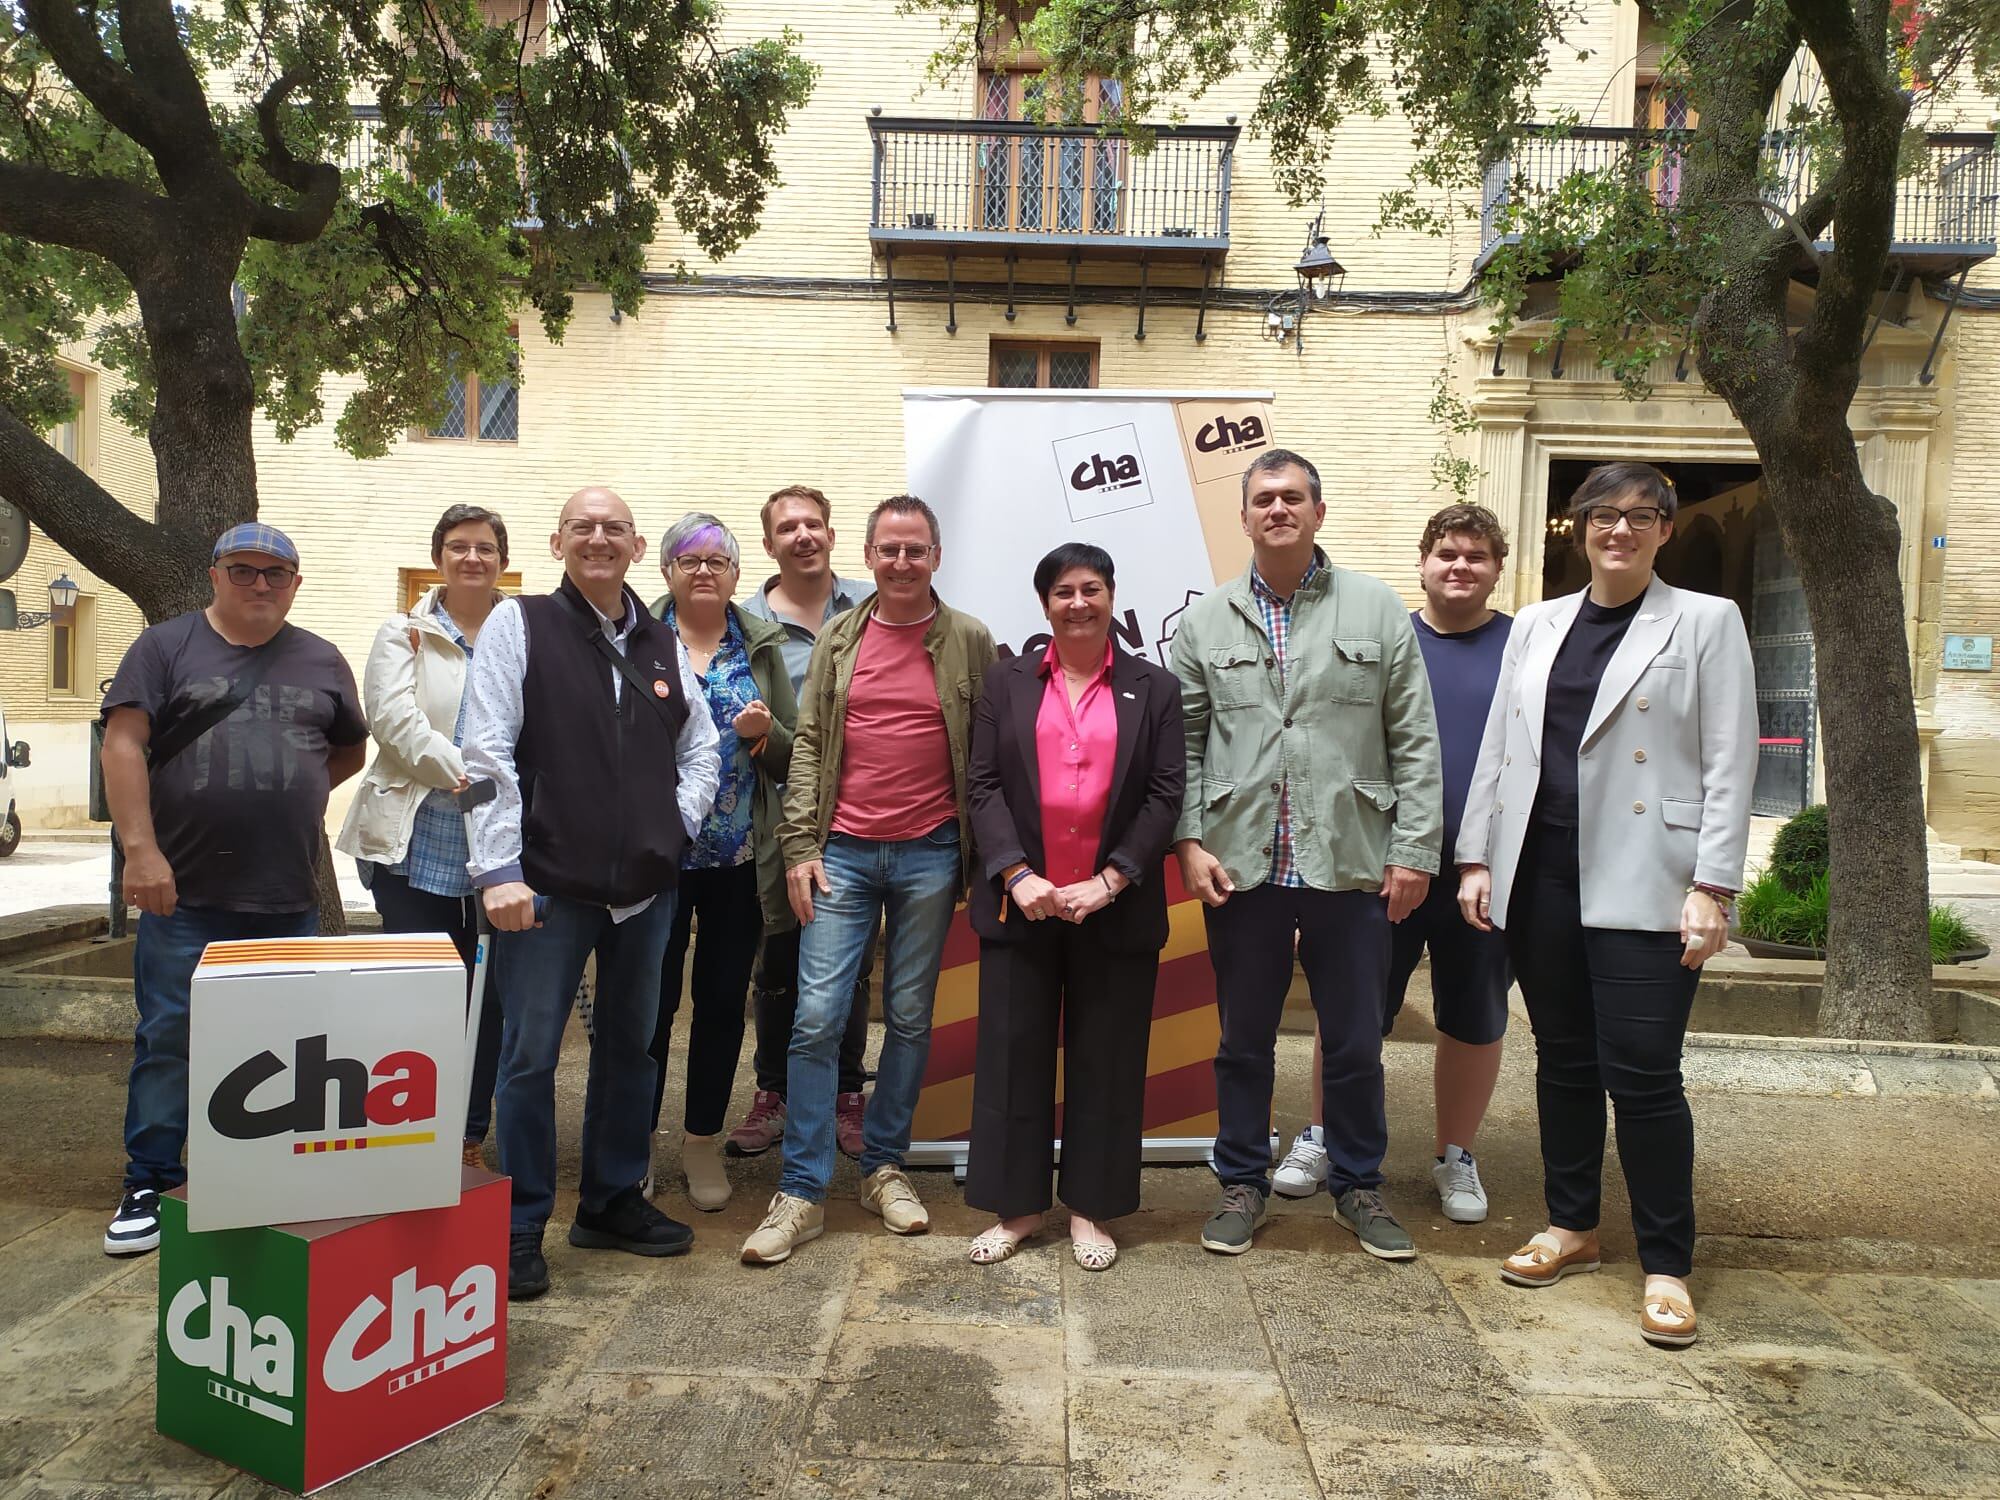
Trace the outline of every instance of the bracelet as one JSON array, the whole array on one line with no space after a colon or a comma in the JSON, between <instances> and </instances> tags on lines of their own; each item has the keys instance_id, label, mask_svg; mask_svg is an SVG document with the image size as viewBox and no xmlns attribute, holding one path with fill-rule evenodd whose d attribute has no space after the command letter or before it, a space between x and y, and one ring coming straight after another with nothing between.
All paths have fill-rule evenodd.
<instances>
[{"instance_id":1,"label":"bracelet","mask_svg":"<svg viewBox=\"0 0 2000 1500\"><path fill-rule=\"evenodd\" d=\"M1116 898L1118 892L1112 888L1105 873L1101 870L1098 877L1103 884L1108 894L1112 899Z\"/></svg>"},{"instance_id":2,"label":"bracelet","mask_svg":"<svg viewBox=\"0 0 2000 1500\"><path fill-rule=\"evenodd\" d=\"M1709 884L1695 883L1688 886L1688 894L1699 892L1709 896L1726 915L1731 914L1736 893Z\"/></svg>"},{"instance_id":3,"label":"bracelet","mask_svg":"<svg viewBox=\"0 0 2000 1500\"><path fill-rule=\"evenodd\" d=\"M1011 892L1016 885L1034 873L1030 867L1024 867L1005 883L1004 892Z\"/></svg>"}]
</instances>

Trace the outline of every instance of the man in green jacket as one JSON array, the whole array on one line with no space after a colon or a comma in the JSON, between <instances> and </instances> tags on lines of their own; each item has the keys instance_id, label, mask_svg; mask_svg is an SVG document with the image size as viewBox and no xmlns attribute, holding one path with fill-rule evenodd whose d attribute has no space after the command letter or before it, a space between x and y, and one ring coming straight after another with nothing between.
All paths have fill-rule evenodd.
<instances>
[{"instance_id":1,"label":"man in green jacket","mask_svg":"<svg viewBox=\"0 0 2000 1500\"><path fill-rule=\"evenodd\" d=\"M966 786L971 720L985 670L997 653L984 624L941 603L931 585L942 555L936 514L916 496L896 496L879 504L868 519L865 555L877 583L875 597L824 626L804 682L780 829L790 904L801 926L797 1009L789 1059L783 1175L763 1221L741 1250L745 1264L775 1264L824 1231L823 1201L835 1161L836 1055L865 946L887 910L883 951L885 1039L863 1133L861 1201L894 1233L926 1231L929 1217L901 1168L927 1057L938 971L954 907L966 887L972 851Z\"/></svg>"},{"instance_id":2,"label":"man in green jacket","mask_svg":"<svg viewBox=\"0 0 2000 1500\"><path fill-rule=\"evenodd\" d=\"M1313 540L1326 516L1318 472L1297 453L1271 448L1245 472L1242 523L1254 553L1247 572L1189 606L1173 640L1170 662L1183 686L1188 781L1175 844L1185 885L1202 900L1223 1028L1216 1064L1219 1128L1213 1154L1222 1197L1201 1238L1210 1251L1243 1253L1264 1217L1270 1188L1269 1128L1277 1029L1297 950L1321 1026L1328 1181L1339 1221L1380 1259L1411 1259L1415 1246L1379 1193L1386 1143L1380 1006L1391 958L1390 926L1416 910L1439 867L1443 829L1440 749L1427 675L1407 610L1385 583L1330 564Z\"/></svg>"}]
</instances>

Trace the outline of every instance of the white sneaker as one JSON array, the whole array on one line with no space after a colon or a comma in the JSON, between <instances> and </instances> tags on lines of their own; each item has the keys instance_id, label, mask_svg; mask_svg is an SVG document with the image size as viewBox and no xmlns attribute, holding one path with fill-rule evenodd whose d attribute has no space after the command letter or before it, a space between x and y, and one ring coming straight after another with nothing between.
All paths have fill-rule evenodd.
<instances>
[{"instance_id":1,"label":"white sneaker","mask_svg":"<svg viewBox=\"0 0 2000 1500\"><path fill-rule=\"evenodd\" d=\"M1323 1145L1323 1126L1310 1126L1301 1132L1275 1172L1273 1178L1273 1188L1276 1193L1293 1198L1309 1197L1323 1187L1327 1178L1327 1154Z\"/></svg>"},{"instance_id":2,"label":"white sneaker","mask_svg":"<svg viewBox=\"0 0 2000 1500\"><path fill-rule=\"evenodd\" d=\"M1432 1169L1445 1217L1457 1223L1480 1223L1488 1216L1488 1200L1479 1176L1474 1155L1455 1145L1448 1145L1441 1160Z\"/></svg>"}]
</instances>

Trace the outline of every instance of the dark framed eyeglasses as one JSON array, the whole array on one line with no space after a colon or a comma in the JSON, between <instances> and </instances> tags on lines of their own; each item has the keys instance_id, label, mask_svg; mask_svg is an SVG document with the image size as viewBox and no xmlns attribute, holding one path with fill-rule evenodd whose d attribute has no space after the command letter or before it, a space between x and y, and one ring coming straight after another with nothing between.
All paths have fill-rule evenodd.
<instances>
[{"instance_id":1,"label":"dark framed eyeglasses","mask_svg":"<svg viewBox=\"0 0 2000 1500\"><path fill-rule=\"evenodd\" d=\"M913 561L923 561L932 555L936 549L935 544L921 543L870 543L869 547L875 556L885 561L896 561L906 559Z\"/></svg>"},{"instance_id":2,"label":"dark framed eyeglasses","mask_svg":"<svg viewBox=\"0 0 2000 1500\"><path fill-rule=\"evenodd\" d=\"M576 519L563 523L563 532L577 541L587 541L600 529L609 541L622 541L634 536L636 528L632 522L620 520L590 520Z\"/></svg>"},{"instance_id":3,"label":"dark framed eyeglasses","mask_svg":"<svg viewBox=\"0 0 2000 1500\"><path fill-rule=\"evenodd\" d=\"M492 543L477 543L461 541L451 541L444 544L442 549L446 554L458 559L476 557L485 560L493 560L499 557L499 547Z\"/></svg>"},{"instance_id":4,"label":"dark framed eyeglasses","mask_svg":"<svg viewBox=\"0 0 2000 1500\"><path fill-rule=\"evenodd\" d=\"M290 589L299 575L299 570L293 566L281 564L261 568L245 564L233 564L225 567L223 571L233 585L246 588L254 587L259 578L263 579L273 591L280 592Z\"/></svg>"},{"instance_id":5,"label":"dark framed eyeglasses","mask_svg":"<svg viewBox=\"0 0 2000 1500\"><path fill-rule=\"evenodd\" d=\"M1635 534L1653 530L1666 514L1661 508L1646 506L1636 506L1626 509L1605 505L1591 507L1586 513L1587 524L1596 531L1609 531L1615 528L1622 518Z\"/></svg>"},{"instance_id":6,"label":"dark framed eyeglasses","mask_svg":"<svg viewBox=\"0 0 2000 1500\"><path fill-rule=\"evenodd\" d=\"M673 559L674 566L683 574L690 576L703 572L711 573L720 576L728 574L735 565L727 556L682 554Z\"/></svg>"}]
</instances>

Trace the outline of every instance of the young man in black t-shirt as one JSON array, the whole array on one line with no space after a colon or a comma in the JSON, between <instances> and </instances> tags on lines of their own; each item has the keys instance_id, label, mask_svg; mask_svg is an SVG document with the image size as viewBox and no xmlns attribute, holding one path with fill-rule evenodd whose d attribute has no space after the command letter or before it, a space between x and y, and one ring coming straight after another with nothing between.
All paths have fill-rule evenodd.
<instances>
[{"instance_id":1,"label":"young man in black t-shirt","mask_svg":"<svg viewBox=\"0 0 2000 1500\"><path fill-rule=\"evenodd\" d=\"M367 731L351 670L330 642L285 622L300 582L298 551L283 532L254 522L227 530L213 549L211 605L143 630L126 654L103 702L105 789L125 858L123 898L142 911L133 956L138 1018L125 1128L128 1162L121 1205L104 1238L105 1253L120 1256L149 1252L159 1243L159 1194L185 1181L190 985L203 949L211 941L312 935L317 930L316 857L329 791L363 767ZM237 691L249 671L255 684L234 710L177 750L185 729Z\"/></svg>"}]
</instances>

